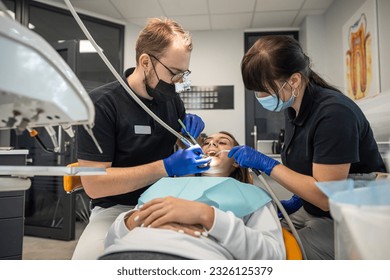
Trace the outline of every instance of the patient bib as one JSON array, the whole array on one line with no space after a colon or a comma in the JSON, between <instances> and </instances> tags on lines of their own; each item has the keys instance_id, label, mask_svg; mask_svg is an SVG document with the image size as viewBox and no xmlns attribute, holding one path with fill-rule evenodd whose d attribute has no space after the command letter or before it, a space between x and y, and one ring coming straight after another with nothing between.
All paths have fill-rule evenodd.
<instances>
[{"instance_id":1,"label":"patient bib","mask_svg":"<svg viewBox=\"0 0 390 280\"><path fill-rule=\"evenodd\" d=\"M201 202L225 211L230 211L240 218L250 214L256 211L272 200L269 194L262 189L253 185L240 182L230 177L185 177L175 178L165 177L156 182L143 193L138 200L138 204L141 205L153 199L169 196L180 198L188 200Z\"/></svg>"}]
</instances>

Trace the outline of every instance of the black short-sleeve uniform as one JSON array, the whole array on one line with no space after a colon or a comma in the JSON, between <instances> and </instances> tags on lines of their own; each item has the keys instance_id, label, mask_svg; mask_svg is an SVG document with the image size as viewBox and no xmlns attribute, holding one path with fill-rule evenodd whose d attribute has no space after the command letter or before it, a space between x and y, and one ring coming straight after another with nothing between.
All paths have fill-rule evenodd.
<instances>
[{"instance_id":1,"label":"black short-sleeve uniform","mask_svg":"<svg viewBox=\"0 0 390 280\"><path fill-rule=\"evenodd\" d=\"M150 163L167 157L172 154L176 138L148 114L126 91L119 82L115 81L94 90L90 93L96 112L93 132L104 153L100 154L88 133L82 127L78 128L77 137L78 159L103 162L112 162L112 167L130 167ZM180 130L179 118L183 119L185 112L184 105L179 95L173 99L164 103L160 103L140 97L139 98L150 110L176 131ZM129 193L96 199L92 200L92 206L110 207L117 204L128 205L136 205L140 195L147 187ZM126 78L133 72L134 68L127 69L123 78L127 83Z\"/></svg>"},{"instance_id":2,"label":"black short-sleeve uniform","mask_svg":"<svg viewBox=\"0 0 390 280\"><path fill-rule=\"evenodd\" d=\"M288 108L286 115L285 145L282 150L282 161L285 166L299 173L312 176L312 164L338 164L351 163L349 174L360 173L385 172L386 168L378 150L370 124L357 104L342 93L314 85L307 85L298 116L292 108ZM313 215L330 217L329 212L326 212L303 200L303 205L306 211Z\"/></svg>"}]
</instances>

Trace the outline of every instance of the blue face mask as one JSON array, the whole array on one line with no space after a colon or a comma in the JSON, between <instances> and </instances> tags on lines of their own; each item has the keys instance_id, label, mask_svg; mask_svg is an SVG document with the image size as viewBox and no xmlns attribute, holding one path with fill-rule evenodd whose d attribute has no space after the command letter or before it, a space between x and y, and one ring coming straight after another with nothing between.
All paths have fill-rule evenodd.
<instances>
[{"instance_id":1,"label":"blue face mask","mask_svg":"<svg viewBox=\"0 0 390 280\"><path fill-rule=\"evenodd\" d=\"M258 97L255 95L258 101L262 106L264 108L270 111L280 112L280 111L285 109L291 106L293 103L295 99L296 95L294 95L294 91L293 91L289 100L285 101L284 101L279 98L278 98L276 94L274 94L264 97ZM278 95L287 83L287 80L281 87L278 92Z\"/></svg>"},{"instance_id":2,"label":"blue face mask","mask_svg":"<svg viewBox=\"0 0 390 280\"><path fill-rule=\"evenodd\" d=\"M291 106L293 103L295 99L294 95L292 94L289 100L285 101L279 99L279 104L278 101L278 97L275 95L271 95L264 97L256 97L258 101L262 106L264 108L270 111L280 112L280 111L285 109Z\"/></svg>"}]
</instances>

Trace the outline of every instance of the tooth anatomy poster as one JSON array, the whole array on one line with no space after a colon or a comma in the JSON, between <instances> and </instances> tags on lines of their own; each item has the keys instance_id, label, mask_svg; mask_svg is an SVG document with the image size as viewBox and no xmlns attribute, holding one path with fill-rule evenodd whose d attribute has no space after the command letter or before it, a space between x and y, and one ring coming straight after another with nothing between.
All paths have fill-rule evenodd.
<instances>
[{"instance_id":1,"label":"tooth anatomy poster","mask_svg":"<svg viewBox=\"0 0 390 280\"><path fill-rule=\"evenodd\" d=\"M377 20L377 9L376 0L367 0L343 26L343 42L345 86L346 92L351 99L357 100L377 95L380 91L379 85L380 81L379 72L378 49Z\"/></svg>"}]
</instances>

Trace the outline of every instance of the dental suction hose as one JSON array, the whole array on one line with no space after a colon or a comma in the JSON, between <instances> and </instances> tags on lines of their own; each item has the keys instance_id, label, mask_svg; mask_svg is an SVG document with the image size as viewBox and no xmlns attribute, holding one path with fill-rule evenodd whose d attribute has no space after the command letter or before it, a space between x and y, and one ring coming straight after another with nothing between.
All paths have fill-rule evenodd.
<instances>
[{"instance_id":1,"label":"dental suction hose","mask_svg":"<svg viewBox=\"0 0 390 280\"><path fill-rule=\"evenodd\" d=\"M262 175L262 173L258 170L254 168L251 168L254 173L256 174L260 181L265 187L268 192L271 196L278 208L281 212L287 223L292 233L296 239L299 246L301 250L304 261L305 260L307 259L306 254L301 241L297 232L294 225L293 225L291 220L285 209L276 196L268 183Z\"/></svg>"},{"instance_id":2,"label":"dental suction hose","mask_svg":"<svg viewBox=\"0 0 390 280\"><path fill-rule=\"evenodd\" d=\"M129 87L115 69L103 53L81 20L69 0L64 0L69 9L73 16L85 35L91 43L103 61L107 66L112 73L122 86L135 101L154 119L171 133L179 139L188 147L192 146L190 142L180 134L173 129L169 126L150 110L137 96Z\"/></svg>"}]
</instances>

